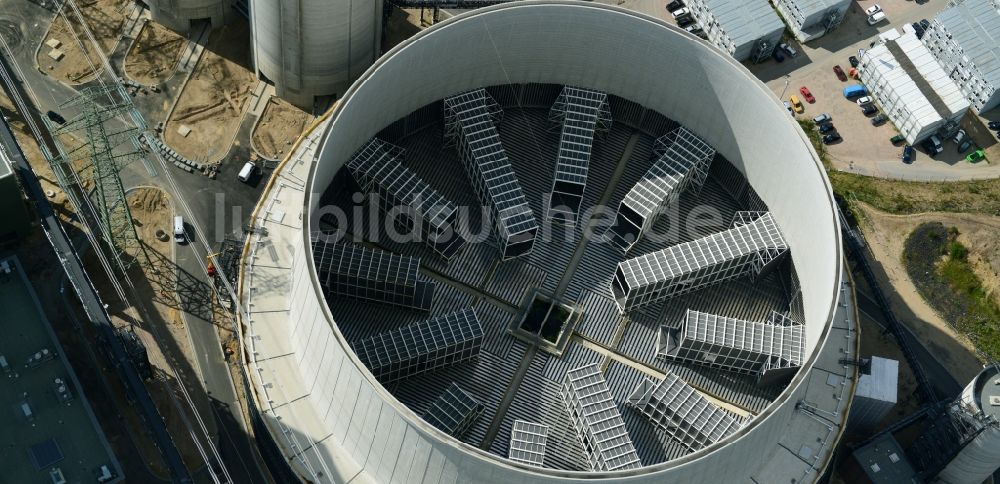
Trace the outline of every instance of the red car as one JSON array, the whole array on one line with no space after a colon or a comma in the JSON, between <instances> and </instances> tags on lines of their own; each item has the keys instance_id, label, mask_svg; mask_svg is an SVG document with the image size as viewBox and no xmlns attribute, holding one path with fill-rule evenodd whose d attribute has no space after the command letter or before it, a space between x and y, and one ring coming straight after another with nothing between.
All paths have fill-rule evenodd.
<instances>
[{"instance_id":1,"label":"red car","mask_svg":"<svg viewBox=\"0 0 1000 484\"><path fill-rule=\"evenodd\" d=\"M804 98L808 103L815 103L815 98L808 89L804 86L800 88L800 92Z\"/></svg>"},{"instance_id":2,"label":"red car","mask_svg":"<svg viewBox=\"0 0 1000 484\"><path fill-rule=\"evenodd\" d=\"M840 81L845 82L848 80L848 77L839 65L834 65L833 70L837 76Z\"/></svg>"}]
</instances>

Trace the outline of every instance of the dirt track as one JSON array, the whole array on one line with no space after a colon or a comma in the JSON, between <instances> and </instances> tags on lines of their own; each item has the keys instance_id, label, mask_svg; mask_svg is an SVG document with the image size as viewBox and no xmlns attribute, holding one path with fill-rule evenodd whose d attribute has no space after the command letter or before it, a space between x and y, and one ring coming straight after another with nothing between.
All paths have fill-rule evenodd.
<instances>
[{"instance_id":1,"label":"dirt track","mask_svg":"<svg viewBox=\"0 0 1000 484\"><path fill-rule=\"evenodd\" d=\"M101 64L94 45L85 34L77 16L71 8L67 7L53 20L37 54L36 62L41 70L54 78L73 84L82 83L92 79ZM125 22L125 7L129 4L129 0L93 0L76 2L91 32L105 54L109 53L116 43ZM45 44L51 39L56 39L62 44L58 49L64 52L65 56L58 62L47 56L51 49Z\"/></svg>"}]
</instances>

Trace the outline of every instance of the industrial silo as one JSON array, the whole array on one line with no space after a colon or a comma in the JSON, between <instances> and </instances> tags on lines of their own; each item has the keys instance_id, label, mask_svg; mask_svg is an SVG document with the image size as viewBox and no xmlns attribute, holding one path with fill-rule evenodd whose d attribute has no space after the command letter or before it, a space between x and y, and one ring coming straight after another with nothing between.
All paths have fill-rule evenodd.
<instances>
[{"instance_id":1,"label":"industrial silo","mask_svg":"<svg viewBox=\"0 0 1000 484\"><path fill-rule=\"evenodd\" d=\"M1000 392L1000 367L992 365L983 370L963 391L951 410L955 414L978 424L976 436L964 446L938 476L938 482L953 484L981 484L1000 467Z\"/></svg>"},{"instance_id":2,"label":"industrial silo","mask_svg":"<svg viewBox=\"0 0 1000 484\"><path fill-rule=\"evenodd\" d=\"M153 20L175 31L186 33L190 30L192 23L200 20L209 22L212 28L220 27L233 15L232 0L146 0Z\"/></svg>"},{"instance_id":3,"label":"industrial silo","mask_svg":"<svg viewBox=\"0 0 1000 484\"><path fill-rule=\"evenodd\" d=\"M315 96L341 96L351 83L372 64L379 54L383 0L253 0L251 6L255 66L259 75L274 83L277 95L301 107L311 109Z\"/></svg>"}]
</instances>

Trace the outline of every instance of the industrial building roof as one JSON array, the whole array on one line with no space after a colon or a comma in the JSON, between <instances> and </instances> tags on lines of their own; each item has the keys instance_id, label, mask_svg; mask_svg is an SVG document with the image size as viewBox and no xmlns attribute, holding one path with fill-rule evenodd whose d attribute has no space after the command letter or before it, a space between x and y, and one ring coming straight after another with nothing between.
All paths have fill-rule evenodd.
<instances>
[{"instance_id":1,"label":"industrial building roof","mask_svg":"<svg viewBox=\"0 0 1000 484\"><path fill-rule=\"evenodd\" d=\"M776 30L784 30L784 24L773 9L767 0L704 0L705 5L715 16L721 26L736 45L752 42L763 37Z\"/></svg>"},{"instance_id":2,"label":"industrial building roof","mask_svg":"<svg viewBox=\"0 0 1000 484\"><path fill-rule=\"evenodd\" d=\"M873 356L871 360L871 366L868 374L862 373L859 377L855 395L887 402L897 403L898 373L899 361Z\"/></svg>"},{"instance_id":3,"label":"industrial building roof","mask_svg":"<svg viewBox=\"0 0 1000 484\"><path fill-rule=\"evenodd\" d=\"M955 42L960 45L965 55L973 62L983 75L985 80L996 88L1000 89L1000 9L990 0L967 0L960 4L942 11L938 15L936 20L942 24Z\"/></svg>"},{"instance_id":4,"label":"industrial building roof","mask_svg":"<svg viewBox=\"0 0 1000 484\"><path fill-rule=\"evenodd\" d=\"M877 71L886 84L876 88L891 90L900 98L918 123L925 126L950 117L968 108L969 104L957 85L945 72L928 50L912 32L893 39L866 51L863 59L863 68Z\"/></svg>"},{"instance_id":5,"label":"industrial building roof","mask_svg":"<svg viewBox=\"0 0 1000 484\"><path fill-rule=\"evenodd\" d=\"M803 15L808 16L818 12L824 11L839 4L843 3L843 0L789 0L790 2L796 5Z\"/></svg>"},{"instance_id":6,"label":"industrial building roof","mask_svg":"<svg viewBox=\"0 0 1000 484\"><path fill-rule=\"evenodd\" d=\"M907 459L905 453L900 445L891 434L887 433L855 451L854 456L857 462L861 466L873 484L896 484L910 482L917 473Z\"/></svg>"}]
</instances>

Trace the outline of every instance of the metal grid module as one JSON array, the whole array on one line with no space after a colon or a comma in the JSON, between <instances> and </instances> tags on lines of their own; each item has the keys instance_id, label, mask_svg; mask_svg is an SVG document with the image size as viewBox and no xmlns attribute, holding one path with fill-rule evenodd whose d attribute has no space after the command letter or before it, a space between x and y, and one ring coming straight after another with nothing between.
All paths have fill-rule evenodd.
<instances>
[{"instance_id":1,"label":"metal grid module","mask_svg":"<svg viewBox=\"0 0 1000 484\"><path fill-rule=\"evenodd\" d=\"M692 451L697 451L724 438L740 427L740 422L723 409L711 402L675 375L668 373L663 380L656 382L647 378L635 390L629 398L627 404L643 414L656 426Z\"/></svg>"},{"instance_id":2,"label":"metal grid module","mask_svg":"<svg viewBox=\"0 0 1000 484\"><path fill-rule=\"evenodd\" d=\"M588 456L591 469L595 471L609 471L638 468L642 465L620 414L597 363L567 371L562 391L562 397L582 445Z\"/></svg>"},{"instance_id":3,"label":"metal grid module","mask_svg":"<svg viewBox=\"0 0 1000 484\"><path fill-rule=\"evenodd\" d=\"M625 311L647 304L696 290L749 274L756 276L771 268L780 257L787 252L787 246L771 214L767 212L737 212L731 229L699 239L626 260L618 264L611 286L612 292L621 310Z\"/></svg>"},{"instance_id":4,"label":"metal grid module","mask_svg":"<svg viewBox=\"0 0 1000 484\"><path fill-rule=\"evenodd\" d=\"M676 201L685 189L699 190L708 175L708 170L716 151L703 140L683 127L681 127L657 139L653 153L657 160L625 196L621 203L613 226L607 232L611 241L627 252L653 224L663 208Z\"/></svg>"},{"instance_id":5,"label":"metal grid module","mask_svg":"<svg viewBox=\"0 0 1000 484\"><path fill-rule=\"evenodd\" d=\"M610 128L612 121L606 93L569 86L565 86L550 111L549 120L557 127L561 127L560 141L547 218L570 224L576 223L585 191L594 139L596 134L606 133Z\"/></svg>"},{"instance_id":6,"label":"metal grid module","mask_svg":"<svg viewBox=\"0 0 1000 484\"><path fill-rule=\"evenodd\" d=\"M503 112L483 88L448 97L444 101L446 139L455 144L459 151L468 176L482 204L489 207L493 218L494 236L503 260L507 260L531 253L538 225L507 157L495 126Z\"/></svg>"},{"instance_id":7,"label":"metal grid module","mask_svg":"<svg viewBox=\"0 0 1000 484\"><path fill-rule=\"evenodd\" d=\"M320 283L327 295L343 296L429 311L432 303L435 286L433 281L421 280L419 276L420 260L416 258L396 255L385 251L369 248L341 240L329 240L333 237L317 232L312 236L314 261Z\"/></svg>"},{"instance_id":8,"label":"metal grid module","mask_svg":"<svg viewBox=\"0 0 1000 484\"><path fill-rule=\"evenodd\" d=\"M777 312L772 312L767 320L762 322L749 321L691 310L687 310L683 324L680 328L662 326L659 331L656 346L657 359L667 359L703 365L757 376L760 382L771 381L777 376L783 375L790 376L800 367L804 359L804 329L802 325Z\"/></svg>"},{"instance_id":9,"label":"metal grid module","mask_svg":"<svg viewBox=\"0 0 1000 484\"><path fill-rule=\"evenodd\" d=\"M432 371L478 357L484 337L483 328L474 310L470 308L457 311L376 335L350 344L359 358L380 382L386 384L415 375Z\"/></svg>"},{"instance_id":10,"label":"metal grid module","mask_svg":"<svg viewBox=\"0 0 1000 484\"><path fill-rule=\"evenodd\" d=\"M351 158L347 165L349 171L366 196L376 195L380 213L384 216L393 216L396 224L405 234L417 227L419 240L427 245L437 254L446 260L454 256L466 243L456 229L457 207L410 170L401 165L403 149L376 138L371 140Z\"/></svg>"},{"instance_id":11,"label":"metal grid module","mask_svg":"<svg viewBox=\"0 0 1000 484\"><path fill-rule=\"evenodd\" d=\"M484 406L463 390L457 384L452 383L443 394L438 397L424 415L424 419L432 425L454 437L460 439L484 411Z\"/></svg>"},{"instance_id":12,"label":"metal grid module","mask_svg":"<svg viewBox=\"0 0 1000 484\"><path fill-rule=\"evenodd\" d=\"M529 422L521 420L515 420L512 427L508 458L514 461L535 466L543 466L548 430L548 425Z\"/></svg>"}]
</instances>

